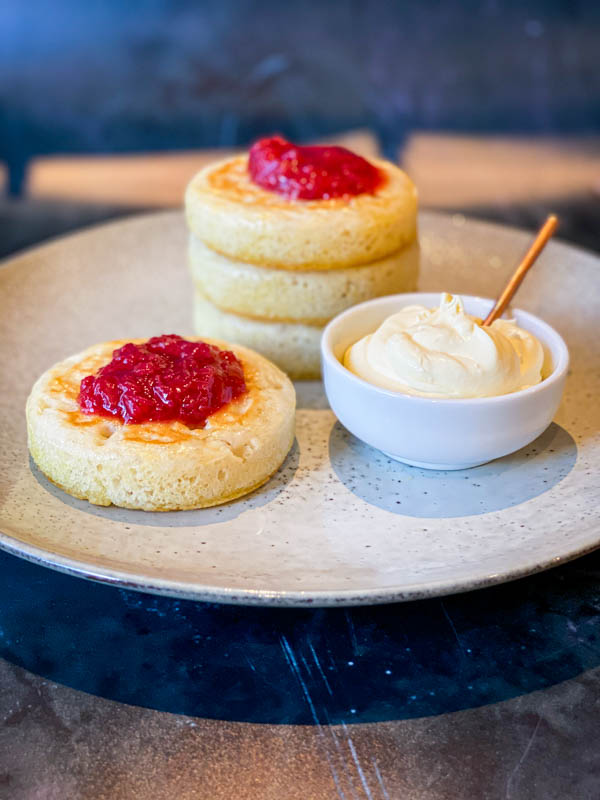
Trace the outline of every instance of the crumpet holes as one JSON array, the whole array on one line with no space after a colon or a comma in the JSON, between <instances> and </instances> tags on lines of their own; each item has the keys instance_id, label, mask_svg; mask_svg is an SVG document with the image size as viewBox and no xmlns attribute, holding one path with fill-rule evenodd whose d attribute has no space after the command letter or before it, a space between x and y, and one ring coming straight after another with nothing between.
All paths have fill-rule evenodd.
<instances>
[{"instance_id":1,"label":"crumpet holes","mask_svg":"<svg viewBox=\"0 0 600 800\"><path fill-rule=\"evenodd\" d=\"M116 426L112 423L108 422L102 422L98 427L98 434L101 439L107 440L114 434L116 430Z\"/></svg>"}]
</instances>

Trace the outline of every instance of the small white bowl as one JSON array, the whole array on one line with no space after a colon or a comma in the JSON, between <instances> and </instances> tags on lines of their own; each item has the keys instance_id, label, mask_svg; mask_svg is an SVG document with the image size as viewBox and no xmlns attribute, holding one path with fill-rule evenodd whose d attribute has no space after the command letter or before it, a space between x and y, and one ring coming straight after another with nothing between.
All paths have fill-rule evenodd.
<instances>
[{"instance_id":1,"label":"small white bowl","mask_svg":"<svg viewBox=\"0 0 600 800\"><path fill-rule=\"evenodd\" d=\"M569 363L568 350L562 337L544 321L527 312L512 309L511 313L518 325L534 334L543 345L545 353L544 380L538 385L506 395L485 398L437 399L408 395L375 386L354 375L342 365L341 360L347 348L363 336L373 332L389 316L407 305L418 304L433 308L439 305L440 293L409 293L378 298L352 307L334 318L324 330L321 345L323 381L330 406L342 424L358 438L394 459L418 467L440 470L457 470L477 466L520 449L538 437L549 425L560 403ZM484 318L493 305L493 300L461 295L467 313Z\"/></svg>"}]
</instances>

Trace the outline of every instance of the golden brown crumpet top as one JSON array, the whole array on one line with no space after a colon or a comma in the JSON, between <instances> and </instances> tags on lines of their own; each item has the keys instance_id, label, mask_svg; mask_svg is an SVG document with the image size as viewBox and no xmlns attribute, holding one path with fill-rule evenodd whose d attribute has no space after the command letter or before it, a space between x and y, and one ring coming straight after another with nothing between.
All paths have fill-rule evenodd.
<instances>
[{"instance_id":1,"label":"golden brown crumpet top","mask_svg":"<svg viewBox=\"0 0 600 800\"><path fill-rule=\"evenodd\" d=\"M208 247L229 258L266 267L285 269L332 269L366 264L381 259L411 243L416 237L417 213L417 193L412 181L396 165L380 160L372 160L385 178L375 193L321 200L290 200L254 184L247 171L248 156L242 155L213 164L198 172L187 187L185 198L186 216L191 231Z\"/></svg>"},{"instance_id":2,"label":"golden brown crumpet top","mask_svg":"<svg viewBox=\"0 0 600 800\"><path fill-rule=\"evenodd\" d=\"M57 485L76 497L98 504L157 511L204 507L222 503L246 493L265 482L280 466L292 444L294 434L295 394L291 382L276 366L249 349L214 340L202 339L220 348L232 350L243 363L247 392L209 417L204 427L188 427L179 421L124 424L120 420L82 413L78 404L79 387L83 377L95 373L111 360L113 351L127 342L115 341L98 344L52 367L37 380L28 399L26 409L30 451L38 467Z\"/></svg>"}]
</instances>

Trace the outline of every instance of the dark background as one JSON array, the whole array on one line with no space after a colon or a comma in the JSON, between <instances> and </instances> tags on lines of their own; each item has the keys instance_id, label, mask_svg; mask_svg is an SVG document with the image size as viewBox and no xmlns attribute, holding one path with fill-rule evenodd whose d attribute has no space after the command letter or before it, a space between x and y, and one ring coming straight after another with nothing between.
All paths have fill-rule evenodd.
<instances>
[{"instance_id":1,"label":"dark background","mask_svg":"<svg viewBox=\"0 0 600 800\"><path fill-rule=\"evenodd\" d=\"M344 0L290 2L238 0L199 2L192 0L89 0L33 1L5 0L0 36L0 118L2 125L0 157L10 165L11 189L19 192L24 169L31 155L58 152L107 152L167 148L244 145L263 132L278 129L293 137L305 139L355 126L370 126L378 133L388 157L394 157L403 138L413 129L542 134L597 132L600 122L600 73L597 54L600 31L600 3L571 0L462 0L408 2Z\"/></svg>"}]
</instances>

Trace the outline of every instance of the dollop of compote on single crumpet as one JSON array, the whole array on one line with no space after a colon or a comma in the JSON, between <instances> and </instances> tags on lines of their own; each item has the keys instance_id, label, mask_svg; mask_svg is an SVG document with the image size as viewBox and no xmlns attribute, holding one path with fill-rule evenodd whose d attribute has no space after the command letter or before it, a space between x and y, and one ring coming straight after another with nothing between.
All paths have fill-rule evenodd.
<instances>
[{"instance_id":1,"label":"dollop of compote on single crumpet","mask_svg":"<svg viewBox=\"0 0 600 800\"><path fill-rule=\"evenodd\" d=\"M289 379L271 362L247 348L214 340L186 340L176 336L161 336L149 340L113 341L98 344L51 367L35 382L26 406L29 447L33 460L50 480L73 496L98 504L153 511L192 509L216 505L244 495L266 482L283 462L293 443L295 423L295 392Z\"/></svg>"},{"instance_id":2,"label":"dollop of compote on single crumpet","mask_svg":"<svg viewBox=\"0 0 600 800\"><path fill-rule=\"evenodd\" d=\"M405 173L389 162L373 158L372 164L381 173L381 182L371 192L313 199L290 198L257 184L249 173L248 155L241 155L205 167L192 179L186 191L185 202L187 221L191 232L213 250L229 258L256 265L280 269L325 270L362 265L377 261L403 248L415 239L417 227L417 194L413 183Z\"/></svg>"}]
</instances>

